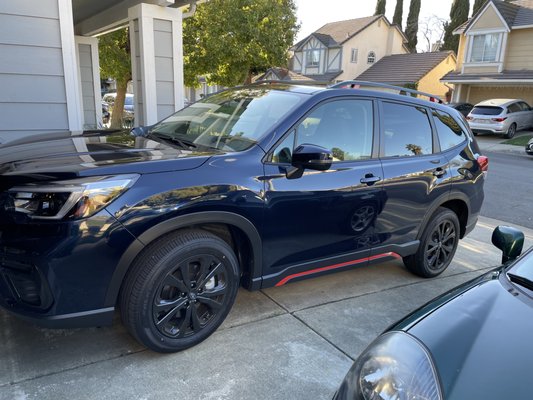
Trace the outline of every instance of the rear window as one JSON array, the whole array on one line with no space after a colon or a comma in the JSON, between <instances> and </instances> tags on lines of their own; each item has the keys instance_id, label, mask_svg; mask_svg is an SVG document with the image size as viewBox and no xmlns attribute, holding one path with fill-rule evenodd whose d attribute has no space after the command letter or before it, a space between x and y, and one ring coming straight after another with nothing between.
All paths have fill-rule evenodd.
<instances>
[{"instance_id":1,"label":"rear window","mask_svg":"<svg viewBox=\"0 0 533 400\"><path fill-rule=\"evenodd\" d=\"M471 114L482 115L498 115L504 110L500 107L492 106L476 106L472 109Z\"/></svg>"}]
</instances>

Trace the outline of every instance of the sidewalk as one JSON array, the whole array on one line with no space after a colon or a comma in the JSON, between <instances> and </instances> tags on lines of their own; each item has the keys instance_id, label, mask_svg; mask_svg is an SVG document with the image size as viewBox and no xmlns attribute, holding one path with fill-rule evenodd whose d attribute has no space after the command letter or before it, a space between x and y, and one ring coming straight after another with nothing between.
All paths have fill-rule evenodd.
<instances>
[{"instance_id":1,"label":"sidewalk","mask_svg":"<svg viewBox=\"0 0 533 400\"><path fill-rule=\"evenodd\" d=\"M306 280L256 292L240 291L234 308L221 328L200 345L180 353L165 355L153 353L141 347L128 335L118 321L111 327L69 330L49 330L36 327L0 311L0 400L119 399L170 399L287 400L330 399L354 360L367 345L389 325L439 294L479 275L501 262L501 252L489 243L493 228L503 222L482 217L473 232L461 242L453 262L442 275L434 279L421 279L407 272L399 260ZM523 228L526 238L525 248L533 244L533 230Z\"/></svg>"},{"instance_id":2,"label":"sidewalk","mask_svg":"<svg viewBox=\"0 0 533 400\"><path fill-rule=\"evenodd\" d=\"M520 154L526 156L524 146L510 145L500 143L507 140L499 136L491 135L476 135L476 140L482 152L498 152L515 153ZM530 134L533 132L527 131L522 131L517 133L516 137Z\"/></svg>"}]
</instances>

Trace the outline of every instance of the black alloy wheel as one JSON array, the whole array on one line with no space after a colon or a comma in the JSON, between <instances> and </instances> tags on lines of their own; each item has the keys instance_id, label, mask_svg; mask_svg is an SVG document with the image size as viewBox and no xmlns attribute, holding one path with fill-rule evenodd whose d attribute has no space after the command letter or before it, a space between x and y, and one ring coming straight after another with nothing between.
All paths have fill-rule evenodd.
<instances>
[{"instance_id":1,"label":"black alloy wheel","mask_svg":"<svg viewBox=\"0 0 533 400\"><path fill-rule=\"evenodd\" d=\"M434 214L429 221L420 239L420 245L416 253L403 259L408 270L417 275L428 278L437 276L443 272L450 264L457 249L460 236L459 223L458 217L452 210L440 207Z\"/></svg>"},{"instance_id":2,"label":"black alloy wheel","mask_svg":"<svg viewBox=\"0 0 533 400\"><path fill-rule=\"evenodd\" d=\"M154 351L163 352L176 352L193 346L204 340L216 330L224 320L232 307L238 290L240 276L237 259L232 249L225 241L213 234L202 230L189 230L164 236L149 246L133 264L121 291L120 307L123 322L131 334L140 342Z\"/></svg>"}]
</instances>

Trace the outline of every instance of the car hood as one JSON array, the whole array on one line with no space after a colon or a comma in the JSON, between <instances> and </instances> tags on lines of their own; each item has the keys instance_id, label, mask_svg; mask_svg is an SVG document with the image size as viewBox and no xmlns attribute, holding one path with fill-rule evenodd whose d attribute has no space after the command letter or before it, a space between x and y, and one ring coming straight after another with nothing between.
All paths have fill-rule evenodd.
<instances>
[{"instance_id":1,"label":"car hood","mask_svg":"<svg viewBox=\"0 0 533 400\"><path fill-rule=\"evenodd\" d=\"M70 132L50 133L32 136L0 145L0 174L3 180L18 176L31 176L32 180L65 179L78 176L124 173L149 173L193 169L198 167L219 151L186 150L143 137L132 136L126 131L93 131L91 132Z\"/></svg>"},{"instance_id":2,"label":"car hood","mask_svg":"<svg viewBox=\"0 0 533 400\"><path fill-rule=\"evenodd\" d=\"M531 332L533 332L533 300L517 287L509 283L502 269L486 275L481 279L471 283L470 287L459 289L459 293L443 307L438 307L408 329L408 332L418 338L426 345L433 357L442 383L446 399L522 399L531 397L530 379L533 356L531 349Z\"/></svg>"}]
</instances>

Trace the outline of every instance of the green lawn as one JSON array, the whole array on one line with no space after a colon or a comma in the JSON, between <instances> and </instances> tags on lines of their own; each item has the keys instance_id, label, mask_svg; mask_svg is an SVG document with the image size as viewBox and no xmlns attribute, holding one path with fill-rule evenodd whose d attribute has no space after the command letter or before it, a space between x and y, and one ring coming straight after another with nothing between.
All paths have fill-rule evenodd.
<instances>
[{"instance_id":1,"label":"green lawn","mask_svg":"<svg viewBox=\"0 0 533 400\"><path fill-rule=\"evenodd\" d=\"M517 137L501 142L502 144L506 144L520 146L525 146L528 142L533 136L533 135L530 134Z\"/></svg>"}]
</instances>

